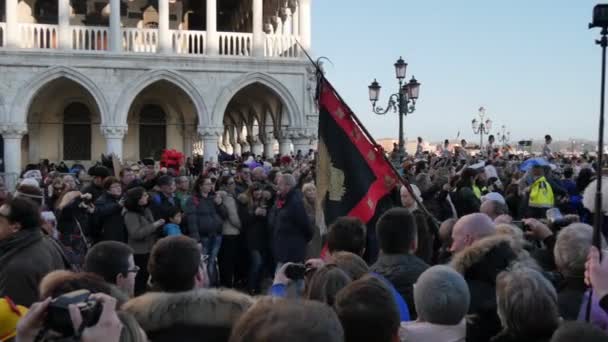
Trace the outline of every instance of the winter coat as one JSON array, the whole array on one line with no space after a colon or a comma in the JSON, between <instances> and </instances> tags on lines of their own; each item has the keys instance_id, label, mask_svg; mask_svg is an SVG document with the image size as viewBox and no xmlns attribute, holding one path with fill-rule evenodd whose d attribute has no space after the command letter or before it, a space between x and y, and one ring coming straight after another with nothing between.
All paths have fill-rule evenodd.
<instances>
[{"instance_id":1,"label":"winter coat","mask_svg":"<svg viewBox=\"0 0 608 342\"><path fill-rule=\"evenodd\" d=\"M101 187L99 187L93 183L89 184L83 188L81 192L84 194L91 194L92 196L92 201L95 202L103 193L104 195L104 189Z\"/></svg>"},{"instance_id":2,"label":"winter coat","mask_svg":"<svg viewBox=\"0 0 608 342\"><path fill-rule=\"evenodd\" d=\"M270 237L267 218L266 216L259 216L255 215L255 209L258 207L252 208L244 208L247 204L247 198L244 194L240 194L238 200L245 210L241 210L240 221L241 219L242 231L244 232L248 249L260 251L269 249L269 241Z\"/></svg>"},{"instance_id":3,"label":"winter coat","mask_svg":"<svg viewBox=\"0 0 608 342\"><path fill-rule=\"evenodd\" d=\"M411 319L417 318L413 296L413 286L424 271L429 268L429 265L419 258L414 255L408 254L380 254L376 263L371 266L370 272L378 273L390 281L405 300L408 306Z\"/></svg>"},{"instance_id":4,"label":"winter coat","mask_svg":"<svg viewBox=\"0 0 608 342\"><path fill-rule=\"evenodd\" d=\"M224 207L215 204L215 194L209 194L207 198L195 195L189 198L186 205L185 212L188 234L189 236L197 241L201 241L202 238L210 236L214 236L222 233L223 219L222 217L226 215Z\"/></svg>"},{"instance_id":5,"label":"winter coat","mask_svg":"<svg viewBox=\"0 0 608 342\"><path fill-rule=\"evenodd\" d=\"M127 232L122 214L122 206L120 205L118 200L108 193L104 193L95 203L95 210L92 221L92 229L97 229L100 231L92 235L99 236L99 241L117 241L127 243L128 241L128 237Z\"/></svg>"},{"instance_id":6,"label":"winter coat","mask_svg":"<svg viewBox=\"0 0 608 342\"><path fill-rule=\"evenodd\" d=\"M0 297L8 296L17 304L28 307L40 299L38 286L43 277L51 271L70 268L70 264L58 243L50 237L44 235L40 229L30 231L24 230L19 232L13 237L0 241Z\"/></svg>"},{"instance_id":7,"label":"winter coat","mask_svg":"<svg viewBox=\"0 0 608 342\"><path fill-rule=\"evenodd\" d=\"M313 238L312 226L309 219L304 206L302 193L298 189L293 189L286 195L284 199L277 199L275 206L270 210L269 220L273 235L273 250L276 262L281 263L291 262L302 263L305 261L308 242Z\"/></svg>"},{"instance_id":8,"label":"winter coat","mask_svg":"<svg viewBox=\"0 0 608 342\"><path fill-rule=\"evenodd\" d=\"M151 212L147 207L141 212L124 210L123 215L128 234L128 243L134 251L134 254L149 254L157 238L157 227L154 226L154 219Z\"/></svg>"},{"instance_id":9,"label":"winter coat","mask_svg":"<svg viewBox=\"0 0 608 342\"><path fill-rule=\"evenodd\" d=\"M219 341L223 342L228 341L232 328L240 316L246 312L253 304L253 299L246 295L230 290L220 290L202 289L184 292L172 293L151 292L130 300L123 306L123 310L133 315L148 336L151 341L158 342L171 342L175 341L186 342L197 342L201 341L210 342Z\"/></svg>"},{"instance_id":10,"label":"winter coat","mask_svg":"<svg viewBox=\"0 0 608 342\"><path fill-rule=\"evenodd\" d=\"M242 227L241 222L239 217L238 204L235 197L223 191L217 193L222 199L222 206L224 209L227 216L222 225L222 235L228 235L235 236L239 235Z\"/></svg>"},{"instance_id":11,"label":"winter coat","mask_svg":"<svg viewBox=\"0 0 608 342\"><path fill-rule=\"evenodd\" d=\"M564 320L577 320L583 301L585 292L587 289L583 278L567 278L557 287L558 293L558 304L560 315Z\"/></svg>"},{"instance_id":12,"label":"winter coat","mask_svg":"<svg viewBox=\"0 0 608 342\"><path fill-rule=\"evenodd\" d=\"M515 262L522 263L538 269L537 265L531 258L511 237L504 235L494 235L477 241L454 256L451 263L452 267L464 277L467 282L471 296L471 300L468 313L471 317L467 326L467 342L486 342L499 333L502 329L497 313L496 290L496 279L499 273L505 270Z\"/></svg>"},{"instance_id":13,"label":"winter coat","mask_svg":"<svg viewBox=\"0 0 608 342\"><path fill-rule=\"evenodd\" d=\"M454 197L454 204L459 218L460 217L473 213L479 212L480 207L481 203L479 198L477 198L471 187L465 186L458 189Z\"/></svg>"},{"instance_id":14,"label":"winter coat","mask_svg":"<svg viewBox=\"0 0 608 342\"><path fill-rule=\"evenodd\" d=\"M159 192L151 196L150 201L150 209L152 213L155 221L161 219L168 220L169 212L174 208L181 209L180 202L178 198L174 196L170 197L165 196L163 193Z\"/></svg>"},{"instance_id":15,"label":"winter coat","mask_svg":"<svg viewBox=\"0 0 608 342\"><path fill-rule=\"evenodd\" d=\"M406 322L401 323L399 334L401 342L415 342L419 341L430 342L465 342L466 338L466 321L462 320L458 325L441 325L418 321Z\"/></svg>"}]
</instances>

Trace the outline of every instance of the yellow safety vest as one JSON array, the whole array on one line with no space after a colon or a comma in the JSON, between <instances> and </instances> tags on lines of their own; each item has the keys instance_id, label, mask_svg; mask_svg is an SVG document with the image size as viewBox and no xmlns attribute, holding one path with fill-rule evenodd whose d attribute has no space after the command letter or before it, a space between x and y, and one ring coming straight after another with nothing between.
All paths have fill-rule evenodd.
<instances>
[{"instance_id":1,"label":"yellow safety vest","mask_svg":"<svg viewBox=\"0 0 608 342\"><path fill-rule=\"evenodd\" d=\"M488 189L485 187L484 186L481 190L477 185L473 185L472 188L473 191L475 195L478 199L481 199L482 194Z\"/></svg>"},{"instance_id":2,"label":"yellow safety vest","mask_svg":"<svg viewBox=\"0 0 608 342\"><path fill-rule=\"evenodd\" d=\"M532 184L530 192L529 201L529 206L533 207L542 208L550 208L554 206L554 194L552 188L549 183L544 176L538 179Z\"/></svg>"}]
</instances>

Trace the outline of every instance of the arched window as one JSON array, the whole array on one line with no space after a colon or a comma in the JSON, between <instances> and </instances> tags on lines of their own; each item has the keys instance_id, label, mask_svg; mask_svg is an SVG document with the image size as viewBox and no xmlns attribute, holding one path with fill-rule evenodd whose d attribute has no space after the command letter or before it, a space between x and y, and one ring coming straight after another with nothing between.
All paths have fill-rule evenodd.
<instances>
[{"instance_id":1,"label":"arched window","mask_svg":"<svg viewBox=\"0 0 608 342\"><path fill-rule=\"evenodd\" d=\"M166 148L166 116L164 111L161 106L150 104L146 104L141 109L139 117L139 144L140 158L152 158L156 160L159 160L163 150Z\"/></svg>"},{"instance_id":2,"label":"arched window","mask_svg":"<svg viewBox=\"0 0 608 342\"><path fill-rule=\"evenodd\" d=\"M89 108L84 104L76 102L70 104L64 109L63 118L63 160L91 160L92 131L91 126L91 114Z\"/></svg>"}]
</instances>

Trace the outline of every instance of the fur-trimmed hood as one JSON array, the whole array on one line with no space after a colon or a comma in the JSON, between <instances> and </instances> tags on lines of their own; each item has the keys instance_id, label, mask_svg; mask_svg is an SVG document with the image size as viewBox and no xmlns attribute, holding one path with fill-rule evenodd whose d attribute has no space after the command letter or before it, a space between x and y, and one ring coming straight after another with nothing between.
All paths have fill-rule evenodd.
<instances>
[{"instance_id":1,"label":"fur-trimmed hood","mask_svg":"<svg viewBox=\"0 0 608 342\"><path fill-rule=\"evenodd\" d=\"M486 277L493 283L495 280L496 275L514 263L523 264L538 270L539 268L535 261L531 258L528 252L510 236L501 234L497 234L477 241L470 246L455 255L451 263L452 267L466 278L479 276Z\"/></svg>"},{"instance_id":2,"label":"fur-trimmed hood","mask_svg":"<svg viewBox=\"0 0 608 342\"><path fill-rule=\"evenodd\" d=\"M130 300L121 308L134 316L141 326L147 332L153 332L177 326L214 327L222 327L229 328L233 326L239 318L254 302L252 297L230 290L200 289L191 291L175 293L151 292Z\"/></svg>"}]
</instances>

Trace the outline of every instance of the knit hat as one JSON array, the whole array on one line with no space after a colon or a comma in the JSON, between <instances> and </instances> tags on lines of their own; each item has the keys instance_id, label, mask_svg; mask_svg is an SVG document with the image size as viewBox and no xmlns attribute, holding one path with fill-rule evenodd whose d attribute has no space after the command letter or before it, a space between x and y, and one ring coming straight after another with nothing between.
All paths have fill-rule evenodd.
<instances>
[{"instance_id":1,"label":"knit hat","mask_svg":"<svg viewBox=\"0 0 608 342\"><path fill-rule=\"evenodd\" d=\"M455 325L461 322L468 311L470 302L470 295L467 283L462 276L450 267L441 265L428 268L418 279L414 287L414 300L419 319L428 323L444 325Z\"/></svg>"},{"instance_id":2,"label":"knit hat","mask_svg":"<svg viewBox=\"0 0 608 342\"><path fill-rule=\"evenodd\" d=\"M8 297L3 297L5 298L0 298L0 341L7 341L11 338L15 337L17 324L20 318L24 316L28 312L28 308L18 305L14 304Z\"/></svg>"}]
</instances>

